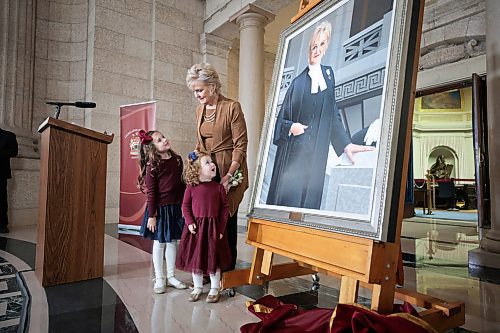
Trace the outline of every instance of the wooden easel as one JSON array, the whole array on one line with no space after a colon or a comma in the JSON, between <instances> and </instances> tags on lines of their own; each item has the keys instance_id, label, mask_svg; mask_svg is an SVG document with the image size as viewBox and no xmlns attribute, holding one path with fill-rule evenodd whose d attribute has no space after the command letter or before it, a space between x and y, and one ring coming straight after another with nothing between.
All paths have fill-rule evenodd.
<instances>
[{"instance_id":1,"label":"wooden easel","mask_svg":"<svg viewBox=\"0 0 500 333\"><path fill-rule=\"evenodd\" d=\"M339 303L353 303L357 301L359 286L372 289L371 308L380 313L391 313L395 298L425 309L419 315L439 332L463 325L465 321L465 303L457 302L453 303L443 300L396 287L396 281L400 252L399 240L395 243L382 243L367 239L269 221L257 219L250 219L247 235L247 243L255 247L251 268L223 273L223 288L230 288L246 284L261 285L268 281L320 272L328 275L340 277L341 281ZM273 257L276 253L295 260L291 263L272 265Z\"/></svg>"},{"instance_id":2,"label":"wooden easel","mask_svg":"<svg viewBox=\"0 0 500 333\"><path fill-rule=\"evenodd\" d=\"M341 281L339 303L353 303L357 301L359 286L372 289L371 309L383 314L392 312L395 299L406 301L425 310L419 312L421 318L439 332L463 325L465 321L465 307L463 302L451 303L443 300L397 287L403 280L400 239L404 204L404 195L408 163L402 163L401 184L394 242L379 242L369 239L319 230L260 219L250 218L247 233L247 243L255 247L251 268L223 273L222 282L223 288L231 288L245 284L262 285L269 281L319 272L339 277ZM415 90L417 65L413 63L413 72L409 102L409 118L406 122L406 135L403 161L408 161ZM297 15L292 19L292 23L318 4L322 0L302 0ZM276 265L272 264L275 253L290 258L295 262ZM421 1L418 22L420 27L422 23L424 1ZM290 219L301 220L301 214L291 213ZM420 32L416 37L415 45L420 45ZM418 46L415 51L418 60Z\"/></svg>"}]
</instances>

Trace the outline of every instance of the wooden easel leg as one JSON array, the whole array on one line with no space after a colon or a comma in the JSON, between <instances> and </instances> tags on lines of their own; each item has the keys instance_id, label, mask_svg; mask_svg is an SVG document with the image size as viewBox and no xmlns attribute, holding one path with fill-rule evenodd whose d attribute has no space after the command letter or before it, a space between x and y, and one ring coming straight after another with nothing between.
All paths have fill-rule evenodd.
<instances>
[{"instance_id":1,"label":"wooden easel leg","mask_svg":"<svg viewBox=\"0 0 500 333\"><path fill-rule=\"evenodd\" d=\"M259 248L255 248L252 264L250 271L249 279L248 283L250 284L257 285L261 285L265 282L262 278L262 273L261 273L265 250Z\"/></svg>"},{"instance_id":2,"label":"wooden easel leg","mask_svg":"<svg viewBox=\"0 0 500 333\"><path fill-rule=\"evenodd\" d=\"M397 266L396 277L396 284L400 286L403 286L404 284L404 268L403 264L402 253L401 245L400 243L399 249L399 253Z\"/></svg>"},{"instance_id":3,"label":"wooden easel leg","mask_svg":"<svg viewBox=\"0 0 500 333\"><path fill-rule=\"evenodd\" d=\"M386 243L384 247L386 257L384 261L386 264L385 269L382 271L380 283L373 284L371 309L382 314L392 313L394 301L397 275L399 270L400 262L402 263L401 244L392 244Z\"/></svg>"},{"instance_id":4,"label":"wooden easel leg","mask_svg":"<svg viewBox=\"0 0 500 333\"><path fill-rule=\"evenodd\" d=\"M395 293L395 277L388 277L388 280L383 281L381 284L373 284L371 309L378 312L382 314L387 314L392 313L394 301Z\"/></svg>"},{"instance_id":5,"label":"wooden easel leg","mask_svg":"<svg viewBox=\"0 0 500 333\"><path fill-rule=\"evenodd\" d=\"M273 253L269 251L264 250L264 254L263 255L261 268L260 272L265 275L268 276L272 275L271 274L273 257Z\"/></svg>"},{"instance_id":6,"label":"wooden easel leg","mask_svg":"<svg viewBox=\"0 0 500 333\"><path fill-rule=\"evenodd\" d=\"M346 276L342 276L341 279L341 284L339 298L339 303L348 304L354 303L357 302L358 293L359 289L359 282L357 279Z\"/></svg>"}]
</instances>

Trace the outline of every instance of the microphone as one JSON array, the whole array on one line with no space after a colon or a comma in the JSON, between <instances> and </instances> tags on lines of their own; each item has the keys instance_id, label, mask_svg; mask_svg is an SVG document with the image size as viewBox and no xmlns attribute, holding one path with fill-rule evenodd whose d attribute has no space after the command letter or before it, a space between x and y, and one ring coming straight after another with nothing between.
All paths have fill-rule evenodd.
<instances>
[{"instance_id":1,"label":"microphone","mask_svg":"<svg viewBox=\"0 0 500 333\"><path fill-rule=\"evenodd\" d=\"M74 105L75 107L80 108L94 108L96 107L96 103L92 102L80 101L82 102L75 102Z\"/></svg>"},{"instance_id":2,"label":"microphone","mask_svg":"<svg viewBox=\"0 0 500 333\"><path fill-rule=\"evenodd\" d=\"M78 108L94 108L96 107L96 103L92 102L81 101L73 102L53 102L50 101L45 103L49 105L54 105L59 107L67 105L68 106L74 106Z\"/></svg>"},{"instance_id":3,"label":"microphone","mask_svg":"<svg viewBox=\"0 0 500 333\"><path fill-rule=\"evenodd\" d=\"M55 106L56 110L54 117L56 119L58 119L60 112L62 106L74 106L78 108L95 108L97 103L84 101L70 102L69 102L47 101L46 104Z\"/></svg>"}]
</instances>

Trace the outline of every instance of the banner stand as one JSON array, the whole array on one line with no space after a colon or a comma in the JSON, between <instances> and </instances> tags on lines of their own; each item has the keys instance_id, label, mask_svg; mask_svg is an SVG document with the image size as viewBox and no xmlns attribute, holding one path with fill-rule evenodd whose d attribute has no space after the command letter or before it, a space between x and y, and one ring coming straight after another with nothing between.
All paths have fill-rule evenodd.
<instances>
[{"instance_id":1,"label":"banner stand","mask_svg":"<svg viewBox=\"0 0 500 333\"><path fill-rule=\"evenodd\" d=\"M151 130L156 129L156 101L150 101L120 106L120 188L119 213L118 238L123 241L143 250L150 252L152 251L152 241L142 238L139 233L146 206L146 194L141 192L137 185L137 178L139 174L140 142L138 134L140 130Z\"/></svg>"}]
</instances>

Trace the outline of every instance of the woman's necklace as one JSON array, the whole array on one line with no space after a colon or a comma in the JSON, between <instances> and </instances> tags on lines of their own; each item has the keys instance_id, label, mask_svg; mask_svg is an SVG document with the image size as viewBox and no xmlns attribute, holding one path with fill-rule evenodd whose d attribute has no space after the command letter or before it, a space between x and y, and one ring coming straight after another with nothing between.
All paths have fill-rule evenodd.
<instances>
[{"instance_id":1,"label":"woman's necklace","mask_svg":"<svg viewBox=\"0 0 500 333\"><path fill-rule=\"evenodd\" d=\"M214 121L215 120L216 108L214 108L213 112L209 115L206 114L206 111L210 108L207 106L204 116L204 121L208 123L210 123Z\"/></svg>"}]
</instances>

